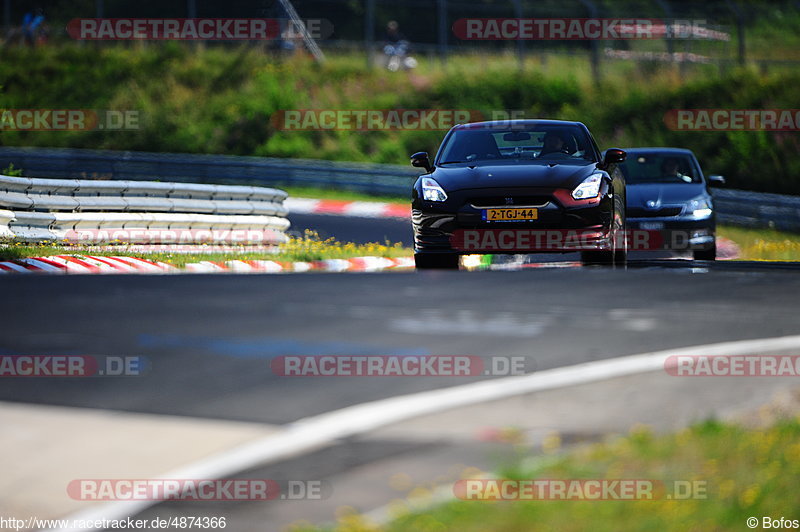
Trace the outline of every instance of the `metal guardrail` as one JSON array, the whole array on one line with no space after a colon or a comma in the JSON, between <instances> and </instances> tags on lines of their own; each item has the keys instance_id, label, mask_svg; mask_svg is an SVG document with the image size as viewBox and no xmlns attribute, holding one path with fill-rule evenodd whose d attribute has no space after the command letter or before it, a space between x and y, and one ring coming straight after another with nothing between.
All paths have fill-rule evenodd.
<instances>
[{"instance_id":1,"label":"metal guardrail","mask_svg":"<svg viewBox=\"0 0 800 532\"><path fill-rule=\"evenodd\" d=\"M790 232L800 232L800 196L792 196L736 190L714 188L712 192L718 222L733 225L748 227L767 227Z\"/></svg>"},{"instance_id":2,"label":"metal guardrail","mask_svg":"<svg viewBox=\"0 0 800 532\"><path fill-rule=\"evenodd\" d=\"M215 244L254 243L272 245L286 241L285 231L290 226L283 203L287 196L285 192L272 188L160 182L22 178L0 175L0 236L25 241L62 240L97 243L119 240L132 243L204 243Z\"/></svg>"},{"instance_id":3,"label":"metal guardrail","mask_svg":"<svg viewBox=\"0 0 800 532\"><path fill-rule=\"evenodd\" d=\"M397 194L408 195L418 172L410 167L394 165L347 163L317 160L266 158L239 156L110 151L74 149L0 147L0 169L12 163L18 168L23 168L28 175L53 178L133 180L162 180L178 182L273 186L280 185L344 188L374 194Z\"/></svg>"},{"instance_id":4,"label":"metal guardrail","mask_svg":"<svg viewBox=\"0 0 800 532\"><path fill-rule=\"evenodd\" d=\"M55 178L97 178L118 180L145 180L162 179L182 182L306 186L349 189L371 194L387 194L410 195L410 189L419 172L409 166L347 163L315 160L266 158L216 155L198 155L65 149L0 147L0 168L12 163L31 174ZM800 232L800 197L715 188L712 190L719 222L750 227L772 227L782 230Z\"/></svg>"}]
</instances>

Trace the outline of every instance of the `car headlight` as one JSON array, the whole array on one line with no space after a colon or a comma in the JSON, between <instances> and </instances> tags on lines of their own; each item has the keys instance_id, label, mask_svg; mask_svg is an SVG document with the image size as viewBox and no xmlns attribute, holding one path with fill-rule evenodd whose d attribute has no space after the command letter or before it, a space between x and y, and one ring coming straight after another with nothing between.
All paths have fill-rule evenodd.
<instances>
[{"instance_id":1,"label":"car headlight","mask_svg":"<svg viewBox=\"0 0 800 532\"><path fill-rule=\"evenodd\" d=\"M712 211L711 206L706 198L699 198L688 201L684 208L684 213L692 215L697 218L706 218L712 215Z\"/></svg>"},{"instance_id":2,"label":"car headlight","mask_svg":"<svg viewBox=\"0 0 800 532\"><path fill-rule=\"evenodd\" d=\"M428 201L439 202L446 201L448 196L439 184L433 179L428 177L424 177L421 184L423 199Z\"/></svg>"},{"instance_id":3,"label":"car headlight","mask_svg":"<svg viewBox=\"0 0 800 532\"><path fill-rule=\"evenodd\" d=\"M594 198L598 196L602 182L603 175L598 173L591 175L575 188L572 192L572 197L577 200L581 200Z\"/></svg>"}]
</instances>

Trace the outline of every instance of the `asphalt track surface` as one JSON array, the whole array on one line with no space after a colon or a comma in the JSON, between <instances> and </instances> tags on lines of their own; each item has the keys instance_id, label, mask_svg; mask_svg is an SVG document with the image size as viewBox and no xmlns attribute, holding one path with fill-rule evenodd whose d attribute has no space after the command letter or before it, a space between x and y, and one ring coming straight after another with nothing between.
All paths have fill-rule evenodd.
<instances>
[{"instance_id":1,"label":"asphalt track surface","mask_svg":"<svg viewBox=\"0 0 800 532\"><path fill-rule=\"evenodd\" d=\"M657 350L727 341L800 334L797 295L800 291L800 270L796 265L730 262L648 261L633 262L626 270L599 267L533 268L516 271L248 275L118 276L0 276L3 310L0 322L0 354L72 354L146 357L151 368L144 376L77 379L4 378L0 391L0 400L280 424L370 400L465 383L482 377L369 378L351 377L283 377L273 373L269 362L280 355L405 355L435 354L525 357L527 372ZM400 440L383 438L349 440L298 458L242 472L239 478L326 479L349 505L359 500L362 511L375 508L397 496L375 479L397 471L422 477L454 462L492 468L492 446L436 439ZM141 518L176 515L228 516L231 530L274 530L301 517L316 522L332 520L333 509L312 500L306 504L161 503L137 516ZM317 216L292 217L295 231L304 223L340 240L409 242L410 230L403 221Z\"/></svg>"},{"instance_id":2,"label":"asphalt track surface","mask_svg":"<svg viewBox=\"0 0 800 532\"><path fill-rule=\"evenodd\" d=\"M158 276L3 276L0 281L5 312L0 324L0 354L72 354L146 357L150 369L144 376L83 379L5 379L0 390L0 400L280 423L370 400L467 382L463 377L392 378L367 379L355 377L307 378L277 376L269 362L280 355L461 355L526 357L527 372L640 352L732 340L800 333L796 296L800 282L796 265L730 262L636 261L625 271L602 268L533 269L508 272L420 272L376 274L224 275ZM325 237L363 241L410 238L410 228L404 220L353 218L325 215L293 215L293 229L316 226Z\"/></svg>"},{"instance_id":3,"label":"asphalt track surface","mask_svg":"<svg viewBox=\"0 0 800 532\"><path fill-rule=\"evenodd\" d=\"M693 345L800 333L797 315L800 278L794 270L764 269L757 265L712 264L708 268L690 263L665 267L655 264L623 271L604 268L534 269L510 272L442 272L374 274L201 275L174 276L6 276L0 279L5 311L0 324L0 354L79 354L147 357L152 368L145 376L80 379L6 378L0 391L0 400L279 423L369 400L467 382L464 377L395 378L321 377L281 377L270 371L270 360L281 355L437 354L527 357L526 370L532 371L654 350Z\"/></svg>"}]
</instances>

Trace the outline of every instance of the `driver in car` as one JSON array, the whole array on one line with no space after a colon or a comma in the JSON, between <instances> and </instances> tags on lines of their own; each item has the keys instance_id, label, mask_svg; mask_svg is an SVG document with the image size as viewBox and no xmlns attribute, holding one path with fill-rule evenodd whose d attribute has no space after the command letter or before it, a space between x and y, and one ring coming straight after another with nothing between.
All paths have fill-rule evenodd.
<instances>
[{"instance_id":1,"label":"driver in car","mask_svg":"<svg viewBox=\"0 0 800 532\"><path fill-rule=\"evenodd\" d=\"M538 157L553 153L565 153L566 143L560 134L553 132L547 132L543 139L543 147Z\"/></svg>"},{"instance_id":2,"label":"driver in car","mask_svg":"<svg viewBox=\"0 0 800 532\"><path fill-rule=\"evenodd\" d=\"M666 180L681 180L687 182L692 182L692 177L681 173L679 169L680 164L678 160L674 158L666 158L661 165L661 169L662 177Z\"/></svg>"}]
</instances>

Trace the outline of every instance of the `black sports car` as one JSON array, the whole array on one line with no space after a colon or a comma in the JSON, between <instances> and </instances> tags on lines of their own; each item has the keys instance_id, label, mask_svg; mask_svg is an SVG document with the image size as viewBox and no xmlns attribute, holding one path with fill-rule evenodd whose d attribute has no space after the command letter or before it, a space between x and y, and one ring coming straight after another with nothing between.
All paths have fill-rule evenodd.
<instances>
[{"instance_id":1,"label":"black sports car","mask_svg":"<svg viewBox=\"0 0 800 532\"><path fill-rule=\"evenodd\" d=\"M447 133L432 164L426 152L415 153L411 159L412 165L427 170L413 185L412 217L416 268L457 268L461 254L565 252L580 251L585 263L624 263L626 259L625 226L625 181L616 164L625 160L625 151L610 148L603 159L592 135L583 123L551 120L511 120L457 125Z\"/></svg>"},{"instance_id":2,"label":"black sports car","mask_svg":"<svg viewBox=\"0 0 800 532\"><path fill-rule=\"evenodd\" d=\"M642 230L662 235L659 239L665 249L691 251L696 260L716 260L715 217L712 198L708 190L709 185L725 184L724 177L713 174L706 179L694 154L689 149L665 148L635 148L626 150L629 157L620 166L627 182L627 203L628 227L633 231Z\"/></svg>"}]
</instances>

